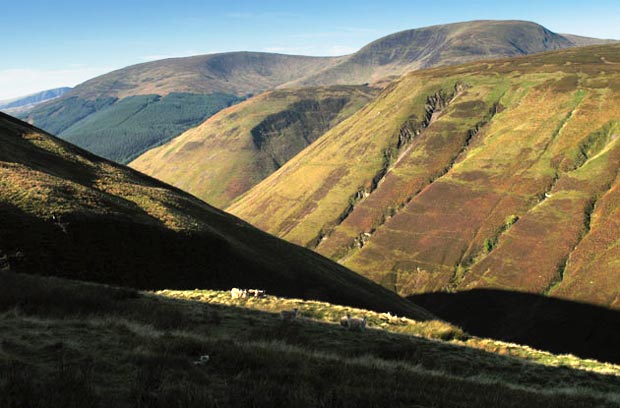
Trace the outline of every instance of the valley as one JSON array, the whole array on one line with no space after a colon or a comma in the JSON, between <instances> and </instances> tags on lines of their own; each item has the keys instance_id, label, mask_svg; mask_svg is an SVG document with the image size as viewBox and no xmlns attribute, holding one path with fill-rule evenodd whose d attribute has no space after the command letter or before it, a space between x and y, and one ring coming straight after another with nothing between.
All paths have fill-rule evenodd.
<instances>
[{"instance_id":1,"label":"valley","mask_svg":"<svg viewBox=\"0 0 620 408\"><path fill-rule=\"evenodd\" d=\"M27 12L7 3L1 29L7 30L7 58L0 66L0 226L0 408L323 407L327 408L398 407L620 407L620 390L620 41L585 36L615 37L614 5L531 4L416 4L394 0L377 3L304 2L148 4L67 5L62 0ZM476 20L444 24L455 19L540 15L551 28L524 20ZM39 82L46 91L29 94ZM84 81L88 74L111 71Z\"/></svg>"}]
</instances>

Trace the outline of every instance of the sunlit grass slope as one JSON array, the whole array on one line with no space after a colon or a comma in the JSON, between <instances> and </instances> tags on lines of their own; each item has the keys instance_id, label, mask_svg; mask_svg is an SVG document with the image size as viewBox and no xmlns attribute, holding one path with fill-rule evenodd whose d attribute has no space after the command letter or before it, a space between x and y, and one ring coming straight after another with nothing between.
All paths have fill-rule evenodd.
<instances>
[{"instance_id":1,"label":"sunlit grass slope","mask_svg":"<svg viewBox=\"0 0 620 408\"><path fill-rule=\"evenodd\" d=\"M556 356L521 346L472 337L455 328L438 321L421 322L326 303L271 297L232 301L228 292L206 291L166 291L150 293L0 271L0 327L3 336L0 351L0 405L10 407L172 407L262 407L285 406L366 407L390 406L445 407L616 407L620 402L620 367L565 355ZM344 312L369 318L369 327L363 332L345 330L337 322ZM302 315L293 322L281 322L278 311L298 306ZM201 356L209 356L207 361L198 365Z\"/></svg>"},{"instance_id":2,"label":"sunlit grass slope","mask_svg":"<svg viewBox=\"0 0 620 408\"><path fill-rule=\"evenodd\" d=\"M306 245L401 294L481 288L500 288L554 296L620 308L618 235L620 144L620 45L607 45L566 50L557 52L411 73L391 85L373 102L330 131L228 208L231 212L266 230L295 243Z\"/></svg>"},{"instance_id":3,"label":"sunlit grass slope","mask_svg":"<svg viewBox=\"0 0 620 408\"><path fill-rule=\"evenodd\" d=\"M360 86L352 87L339 86L332 87L279 90L265 93L222 111L199 126L189 130L163 146L150 150L131 163L131 167L189 192L217 207L226 206L237 197L272 173L328 130L345 119L371 100L377 93L376 89Z\"/></svg>"}]
</instances>

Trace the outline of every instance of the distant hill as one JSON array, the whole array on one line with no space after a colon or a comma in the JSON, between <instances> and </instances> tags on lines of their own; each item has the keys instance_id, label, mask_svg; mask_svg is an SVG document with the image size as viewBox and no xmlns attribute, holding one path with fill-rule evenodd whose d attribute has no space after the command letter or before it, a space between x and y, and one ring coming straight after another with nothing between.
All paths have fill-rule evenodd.
<instances>
[{"instance_id":1,"label":"distant hill","mask_svg":"<svg viewBox=\"0 0 620 408\"><path fill-rule=\"evenodd\" d=\"M63 87L61 88L57 88L44 91L17 98L13 98L9 100L0 101L0 111L10 114L22 114L39 104L59 97L69 92L73 88L67 87Z\"/></svg>"},{"instance_id":2,"label":"distant hill","mask_svg":"<svg viewBox=\"0 0 620 408\"><path fill-rule=\"evenodd\" d=\"M328 130L348 117L371 100L377 94L378 90L362 86L336 86L331 87L278 90L267 92L220 112L199 126L189 130L163 146L150 150L133 161L130 166L191 193L217 207L223 207L276 170Z\"/></svg>"},{"instance_id":3,"label":"distant hill","mask_svg":"<svg viewBox=\"0 0 620 408\"><path fill-rule=\"evenodd\" d=\"M60 133L64 139L101 156L120 163L127 163L142 153L163 143L205 120L222 109L239 102L241 98L228 94L210 94L170 93L163 97L156 95L137 95L118 100L114 98L102 98L92 101L73 96L60 104L54 104L37 113L41 125Z\"/></svg>"},{"instance_id":4,"label":"distant hill","mask_svg":"<svg viewBox=\"0 0 620 408\"><path fill-rule=\"evenodd\" d=\"M134 65L94 78L77 86L71 95L86 99L95 99L105 97L115 97L121 99L128 96L157 94L162 96L172 92L207 94L220 92L239 96L266 91L283 84L320 71L341 61L343 57L312 57L254 52L231 52L161 60Z\"/></svg>"},{"instance_id":5,"label":"distant hill","mask_svg":"<svg viewBox=\"0 0 620 408\"><path fill-rule=\"evenodd\" d=\"M323 58L247 52L236 52L183 58L175 58L135 65L100 76L79 85L63 98L55 100L19 117L60 137L103 157L122 163L127 163L145 151L157 146L201 123L220 110L241 100L249 94L259 93L300 77L316 72L338 61L338 58Z\"/></svg>"},{"instance_id":6,"label":"distant hill","mask_svg":"<svg viewBox=\"0 0 620 408\"><path fill-rule=\"evenodd\" d=\"M412 72L389 86L377 99L331 130L230 206L228 210L263 229L298 244L307 246L403 295L484 288L530 292L619 309L620 254L618 250L620 183L620 43L571 49L535 55Z\"/></svg>"},{"instance_id":7,"label":"distant hill","mask_svg":"<svg viewBox=\"0 0 620 408\"><path fill-rule=\"evenodd\" d=\"M251 52L234 52L168 59L138 64L108 73L85 82L63 97L35 108L28 114L17 115L22 119L98 154L122 163L127 163L143 152L161 144L208 119L214 112L229 105L218 103L221 94L238 100L276 88L293 88L340 84L351 85L381 82L381 86L386 83L384 79L399 76L411 70L491 58L521 55L559 49L599 41L580 37L569 38L552 32L535 23L520 21L475 21L428 27L396 33L377 40L351 55L339 57L313 57ZM164 123L154 124L155 129L145 130L145 116L155 111L165 119ZM144 106L153 100L159 105L140 115L132 116L138 106ZM201 114L189 106L197 99L209 107ZM169 106L165 103L169 94L174 94L175 103ZM98 117L100 110L108 110ZM169 120L175 124L168 126Z\"/></svg>"},{"instance_id":8,"label":"distant hill","mask_svg":"<svg viewBox=\"0 0 620 408\"><path fill-rule=\"evenodd\" d=\"M260 231L238 219L212 207L189 195L130 169L102 159L4 114L0 115L0 269L116 284L138 288L213 288L228 289L232 287L259 288L278 295L323 300L339 304L352 305L424 319L432 315L408 301L312 251L292 245Z\"/></svg>"},{"instance_id":9,"label":"distant hill","mask_svg":"<svg viewBox=\"0 0 620 408\"><path fill-rule=\"evenodd\" d=\"M352 84L376 81L389 76L397 77L406 72L438 66L453 65L477 60L524 55L562 49L577 46L603 43L607 41L591 38L557 34L536 23L524 21L504 21L483 20L433 26L399 32L376 40L337 64L320 72L294 82L298 86L312 86L330 84Z\"/></svg>"},{"instance_id":10,"label":"distant hill","mask_svg":"<svg viewBox=\"0 0 620 408\"><path fill-rule=\"evenodd\" d=\"M581 36L570 34L560 34L565 38L572 42L576 46L581 46L598 45L615 43L620 41L620 40L610 39L601 39Z\"/></svg>"}]
</instances>

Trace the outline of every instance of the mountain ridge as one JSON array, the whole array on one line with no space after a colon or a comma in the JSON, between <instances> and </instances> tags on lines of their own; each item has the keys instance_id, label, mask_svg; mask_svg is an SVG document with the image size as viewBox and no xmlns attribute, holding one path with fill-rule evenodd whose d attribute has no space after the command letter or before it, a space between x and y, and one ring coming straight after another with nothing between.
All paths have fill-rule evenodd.
<instances>
[{"instance_id":1,"label":"mountain ridge","mask_svg":"<svg viewBox=\"0 0 620 408\"><path fill-rule=\"evenodd\" d=\"M17 116L93 152L121 163L128 163L142 153L160 145L201 123L215 113L230 104L275 88L287 89L312 86L373 84L378 87L387 86L386 78L393 78L411 70L433 66L459 63L471 60L544 51L551 49L573 47L575 43L535 23L520 21L487 20L426 27L404 31L380 38L353 54L340 57L316 57L243 51L176 58L141 63L117 70L86 81L58 99L40 105ZM145 120L156 123L145 132ZM580 37L580 41L597 41Z\"/></svg>"}]
</instances>

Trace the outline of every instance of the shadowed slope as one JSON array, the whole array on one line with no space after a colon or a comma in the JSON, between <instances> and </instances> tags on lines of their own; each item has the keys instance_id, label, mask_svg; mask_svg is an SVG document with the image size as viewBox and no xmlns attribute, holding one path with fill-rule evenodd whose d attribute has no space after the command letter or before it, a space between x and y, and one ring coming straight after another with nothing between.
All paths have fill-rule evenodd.
<instances>
[{"instance_id":1,"label":"shadowed slope","mask_svg":"<svg viewBox=\"0 0 620 408\"><path fill-rule=\"evenodd\" d=\"M108 406L128 408L137 406L198 408L213 407L319 407L332 408L379 407L437 407L452 408L483 407L546 408L617 407L620 395L620 366L539 351L529 347L470 336L441 321L424 322L321 302L271 296L231 300L230 293L207 290L143 292L94 284L0 272L0 330L3 339L0 360L0 407L82 408ZM368 316L368 328L362 332L347 330L336 323L345 312ZM279 320L278 311L299 307L300 316L290 323Z\"/></svg>"},{"instance_id":2,"label":"shadowed slope","mask_svg":"<svg viewBox=\"0 0 620 408\"><path fill-rule=\"evenodd\" d=\"M401 294L486 287L533 292L614 307L619 307L617 234L618 170L620 166L620 45L569 49L559 52L411 73L391 85L372 103L336 127L228 208L234 213L264 229L294 242L309 246Z\"/></svg>"},{"instance_id":3,"label":"shadowed slope","mask_svg":"<svg viewBox=\"0 0 620 408\"><path fill-rule=\"evenodd\" d=\"M211 207L191 196L132 170L101 159L2 113L0 120L0 249L1 267L20 272L57 275L142 288L176 287L181 288L209 287L226 289L235 286L264 288L275 294L319 299L381 310L389 310L423 318L430 315L414 305L350 271L318 255L265 234L236 218Z\"/></svg>"},{"instance_id":4,"label":"shadowed slope","mask_svg":"<svg viewBox=\"0 0 620 408\"><path fill-rule=\"evenodd\" d=\"M218 207L224 207L277 169L328 130L348 117L374 97L378 91L367 87L352 87L338 86L334 87L271 91L260 95L219 113L196 128L191 129L163 146L151 150L136 159L130 166L149 175L174 185Z\"/></svg>"},{"instance_id":5,"label":"shadowed slope","mask_svg":"<svg viewBox=\"0 0 620 408\"><path fill-rule=\"evenodd\" d=\"M617 347L620 341L620 313L605 308L530 294L506 291L477 289L458 293L430 293L411 296L411 300L433 312L438 316L462 327L470 333L480 336L494 338L547 350L556 353L571 353L582 357L618 363L620 359Z\"/></svg>"}]
</instances>

